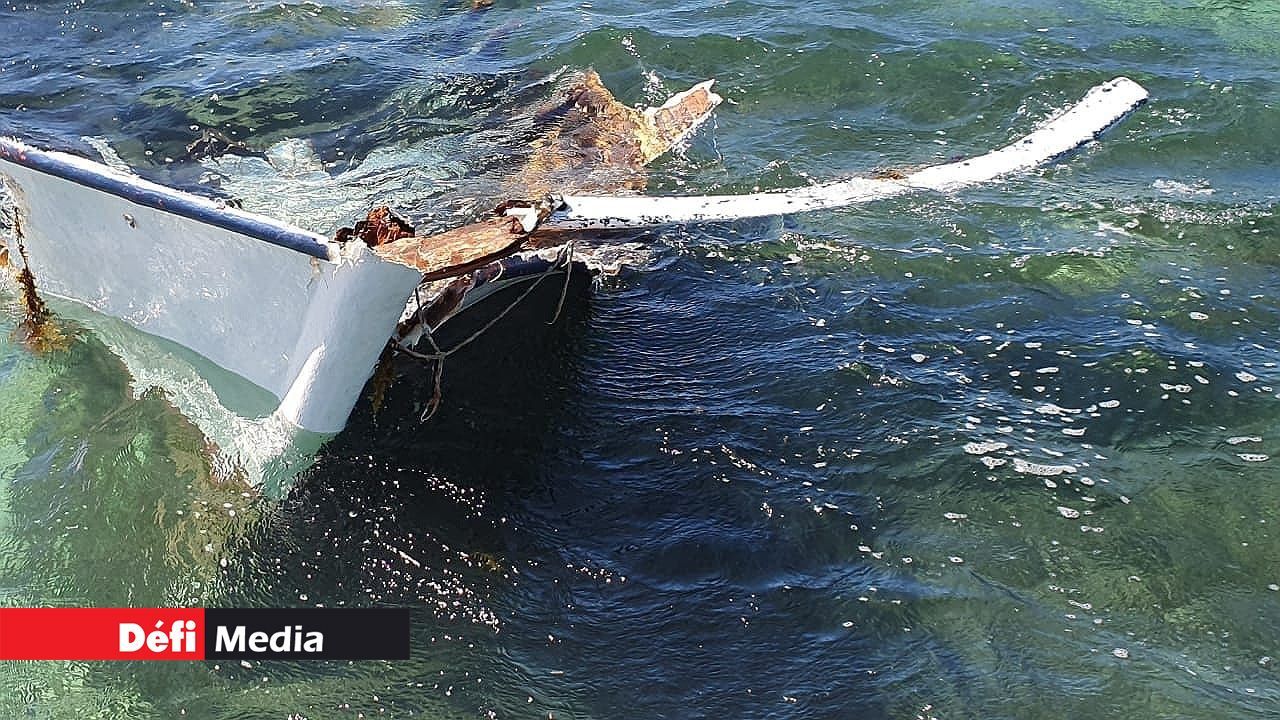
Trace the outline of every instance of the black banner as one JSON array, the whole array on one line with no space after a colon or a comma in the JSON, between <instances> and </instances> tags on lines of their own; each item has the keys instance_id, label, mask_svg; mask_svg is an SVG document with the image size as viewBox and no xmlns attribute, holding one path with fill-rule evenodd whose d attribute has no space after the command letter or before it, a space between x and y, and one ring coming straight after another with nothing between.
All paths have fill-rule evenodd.
<instances>
[{"instance_id":1,"label":"black banner","mask_svg":"<svg viewBox=\"0 0 1280 720\"><path fill-rule=\"evenodd\" d=\"M403 660L410 658L410 611L406 608L360 608L220 609L205 609L204 650L206 659L262 659Z\"/></svg>"}]
</instances>

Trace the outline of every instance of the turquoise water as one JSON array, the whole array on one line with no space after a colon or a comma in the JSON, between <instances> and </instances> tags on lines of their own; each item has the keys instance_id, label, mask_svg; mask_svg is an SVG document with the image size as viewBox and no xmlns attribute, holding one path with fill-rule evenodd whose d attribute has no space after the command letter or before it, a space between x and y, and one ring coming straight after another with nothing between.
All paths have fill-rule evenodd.
<instances>
[{"instance_id":1,"label":"turquoise water","mask_svg":"<svg viewBox=\"0 0 1280 720\"><path fill-rule=\"evenodd\" d=\"M75 332L69 350L38 356L0 333L0 602L11 605L411 605L417 609L410 663L0 664L0 717L328 717L1255 718L1280 715L1280 520L1277 165L1280 160L1280 4L1272 2L863 3L813 2L505 2L475 14L464 4L118 2L10 4L0 9L9 42L0 51L0 131L74 149L99 136L148 176L187 187L219 180L183 152L210 125L260 151L288 138L308 138L332 175L363 178L329 192L390 196L427 227L445 225L492 197L530 139L519 134L560 68L593 66L625 102L650 102L711 76L728 101L688 148L654 166L650 192L738 191L780 187L981 152L1025 131L1096 83L1124 73L1150 88L1153 101L1093 146L1041 171L951 197L921 196L815 215L606 238L647 248L623 274L571 294L565 318L549 327L557 287L449 365L442 411L425 425L416 418L431 390L418 367L403 365L389 403L376 416L366 402L284 498L264 497L243 474L210 459L202 435L158 392L137 392L124 368L91 332ZM247 206L288 215L293 199L241 192ZM15 297L0 295L9 328L19 320ZM218 182L229 193L251 186L230 175Z\"/></svg>"}]
</instances>

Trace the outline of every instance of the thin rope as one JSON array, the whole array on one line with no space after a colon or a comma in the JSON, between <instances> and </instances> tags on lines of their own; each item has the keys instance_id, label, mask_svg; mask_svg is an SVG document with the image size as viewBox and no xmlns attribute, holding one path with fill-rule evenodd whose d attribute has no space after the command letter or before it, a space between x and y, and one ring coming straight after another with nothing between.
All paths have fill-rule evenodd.
<instances>
[{"instance_id":1,"label":"thin rope","mask_svg":"<svg viewBox=\"0 0 1280 720\"><path fill-rule=\"evenodd\" d=\"M416 286L414 290L414 295L416 304L415 317L419 324L423 329L424 336L431 345L436 355L442 355L442 351L437 344L432 334L432 329L423 317L423 305L420 299L419 294L420 286ZM400 347L401 351L407 348Z\"/></svg>"},{"instance_id":2,"label":"thin rope","mask_svg":"<svg viewBox=\"0 0 1280 720\"><path fill-rule=\"evenodd\" d=\"M570 240L566 245L563 254L563 260L557 258L557 264L564 263L566 270L566 276L556 308L552 318L546 325L553 325L559 320L567 295L572 277L574 246L574 241Z\"/></svg>"},{"instance_id":3,"label":"thin rope","mask_svg":"<svg viewBox=\"0 0 1280 720\"><path fill-rule=\"evenodd\" d=\"M572 249L571 244L565 247L569 254L562 252L553 264L541 273L524 292L487 323L447 351L441 350L433 335L433 330L427 323L422 323L424 337L431 345L433 352L429 354L416 351L398 344L393 345L396 350L416 359L434 364L432 397L420 417L420 422L425 422L435 415L441 404L444 361L453 354L464 348L486 333L519 305L550 275L560 269L571 256ZM562 304L567 293L567 282L561 297ZM415 299L418 291L415 287Z\"/></svg>"}]
</instances>

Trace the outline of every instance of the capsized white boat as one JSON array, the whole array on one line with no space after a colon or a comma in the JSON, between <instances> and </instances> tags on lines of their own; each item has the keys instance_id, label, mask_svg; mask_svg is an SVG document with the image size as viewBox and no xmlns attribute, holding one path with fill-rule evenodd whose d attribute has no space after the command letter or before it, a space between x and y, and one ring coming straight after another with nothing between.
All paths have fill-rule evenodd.
<instances>
[{"instance_id":1,"label":"capsized white boat","mask_svg":"<svg viewBox=\"0 0 1280 720\"><path fill-rule=\"evenodd\" d=\"M16 223L9 235L1 235L13 269L29 268L39 294L68 300L195 353L207 366L224 370L266 394L268 409L249 419L257 425L309 431L324 436L340 431L390 338L407 344L424 336L423 328L398 322L415 316L405 310L430 300L414 294L425 277L447 276L416 263L356 241L339 242L212 199L165 187L91 160L0 138L0 178L9 196ZM1029 135L988 154L891 178L859 178L792 190L738 196L624 197L553 196L547 201L508 205L503 216L475 225L485 231L511 219L510 235L476 267L455 263L478 298L498 285L532 277L529 273L495 271L493 263L508 262L532 233L560 229L613 229L716 221L829 209L920 191L948 192L1042 164L1087 143L1147 99L1146 90L1129 79L1119 78L1089 90L1081 102L1054 116ZM214 422L204 405L211 397L228 406L215 381L208 392L191 392L188 377L185 391L169 392L181 410L198 423L214 442L248 452L244 422ZM152 343L147 353L128 349L137 343L119 338L113 344L141 383L165 343ZM431 255L433 238L416 238L415 253ZM465 228L438 236L446 244L467 235Z\"/></svg>"}]
</instances>

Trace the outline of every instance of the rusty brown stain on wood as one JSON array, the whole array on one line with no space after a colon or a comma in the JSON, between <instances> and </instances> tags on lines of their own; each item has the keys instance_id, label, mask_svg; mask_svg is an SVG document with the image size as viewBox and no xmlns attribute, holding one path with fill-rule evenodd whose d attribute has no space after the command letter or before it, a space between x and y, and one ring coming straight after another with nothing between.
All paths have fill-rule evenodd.
<instances>
[{"instance_id":1,"label":"rusty brown stain on wood","mask_svg":"<svg viewBox=\"0 0 1280 720\"><path fill-rule=\"evenodd\" d=\"M372 248L414 236L414 227L385 206L381 206L370 212L365 219L355 223L354 228L341 228L336 233L335 240L341 244L357 238Z\"/></svg>"},{"instance_id":2,"label":"rusty brown stain on wood","mask_svg":"<svg viewBox=\"0 0 1280 720\"><path fill-rule=\"evenodd\" d=\"M15 218L13 228L19 252L23 266L16 276L21 290L21 296L25 311L24 321L34 326L42 325L48 318L50 314L45 304L37 293L34 276L30 269L30 262L23 241L23 235L21 222Z\"/></svg>"},{"instance_id":3,"label":"rusty brown stain on wood","mask_svg":"<svg viewBox=\"0 0 1280 720\"><path fill-rule=\"evenodd\" d=\"M408 318L397 325L397 337L405 337L421 324L428 328L437 327L461 307L466 295L473 287L493 279L501 273L500 265L490 263L474 272L466 273L453 279L424 300L412 317Z\"/></svg>"}]
</instances>

